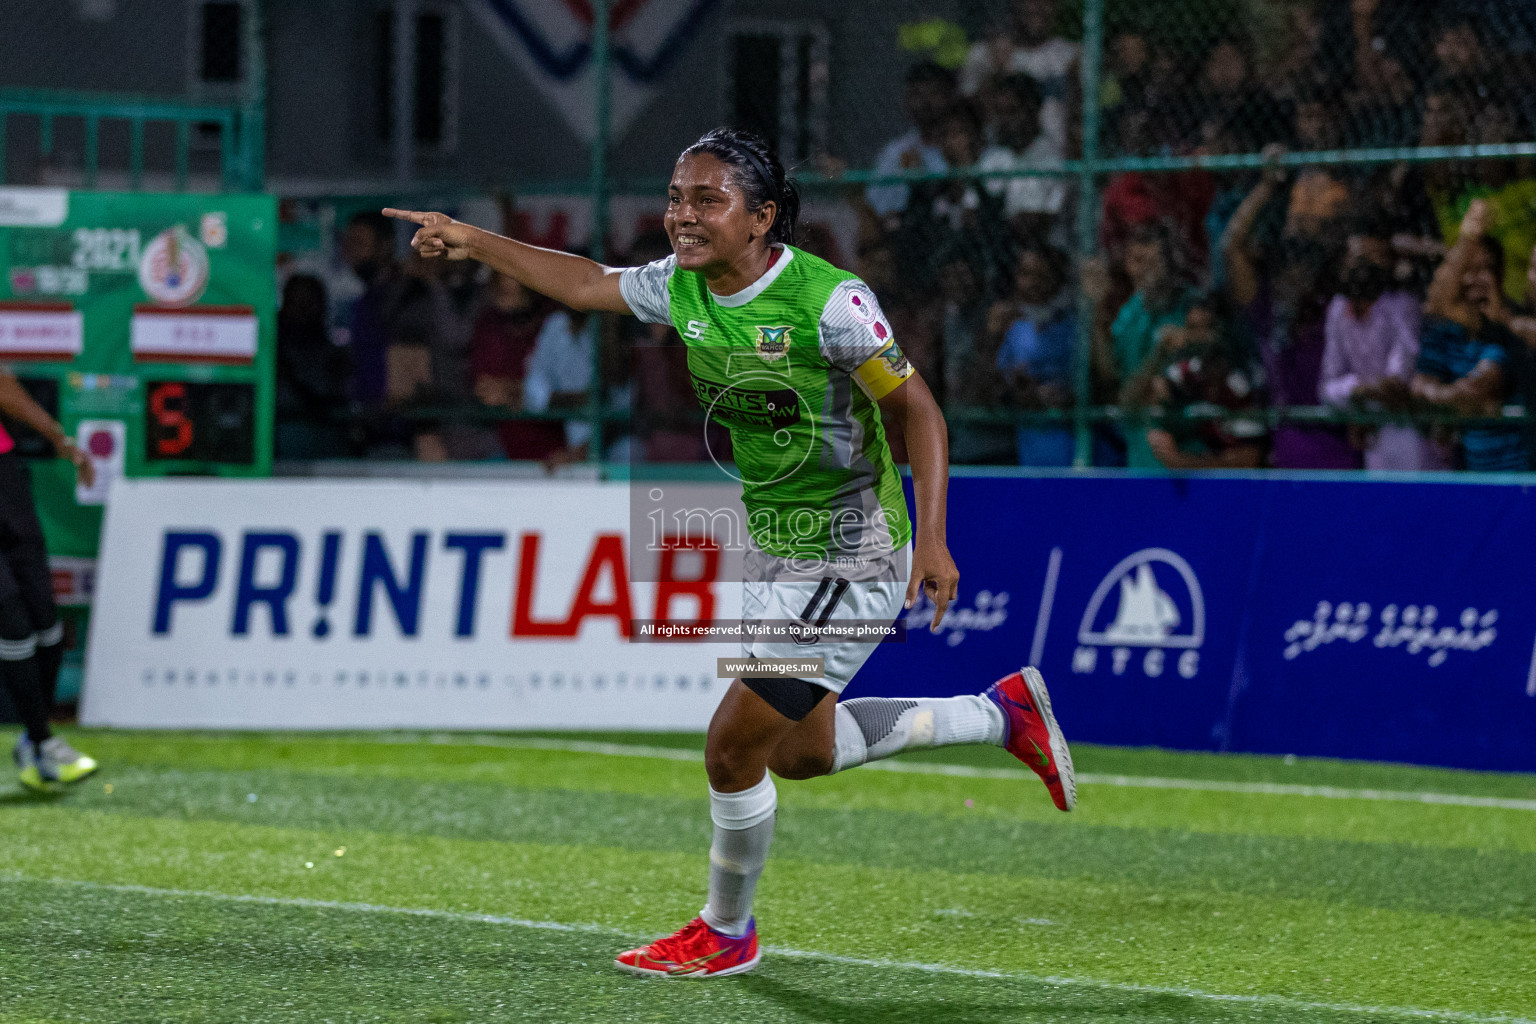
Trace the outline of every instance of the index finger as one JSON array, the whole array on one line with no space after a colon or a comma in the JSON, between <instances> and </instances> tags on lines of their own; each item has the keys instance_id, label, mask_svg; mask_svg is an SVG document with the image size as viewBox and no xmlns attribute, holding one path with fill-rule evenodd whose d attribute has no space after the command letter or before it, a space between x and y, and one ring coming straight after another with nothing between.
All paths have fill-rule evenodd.
<instances>
[{"instance_id":1,"label":"index finger","mask_svg":"<svg viewBox=\"0 0 1536 1024\"><path fill-rule=\"evenodd\" d=\"M954 595L953 587L944 585L941 581L934 581L934 589L932 595L935 605L934 611L930 625L930 632L937 633L944 615Z\"/></svg>"},{"instance_id":2,"label":"index finger","mask_svg":"<svg viewBox=\"0 0 1536 1024\"><path fill-rule=\"evenodd\" d=\"M431 215L427 212L405 210L394 208L384 208L381 212L388 217L410 221L419 225L426 225Z\"/></svg>"}]
</instances>

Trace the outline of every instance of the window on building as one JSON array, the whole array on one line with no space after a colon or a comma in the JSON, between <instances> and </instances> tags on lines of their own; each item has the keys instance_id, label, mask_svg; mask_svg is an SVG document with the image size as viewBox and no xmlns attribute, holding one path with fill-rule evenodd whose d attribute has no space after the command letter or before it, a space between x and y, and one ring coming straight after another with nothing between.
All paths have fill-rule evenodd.
<instances>
[{"instance_id":1,"label":"window on building","mask_svg":"<svg viewBox=\"0 0 1536 1024\"><path fill-rule=\"evenodd\" d=\"M418 7L413 22L413 52L411 82L411 136L424 149L445 150L454 144L455 108L453 85L455 68L454 27L452 10ZM392 143L396 127L396 43L397 11L392 8L376 12L372 30L375 60L374 88L375 134L379 142Z\"/></svg>"},{"instance_id":2,"label":"window on building","mask_svg":"<svg viewBox=\"0 0 1536 1024\"><path fill-rule=\"evenodd\" d=\"M239 0L218 0L218 2L203 2L200 6L200 79L206 83L238 84L242 79L243 6Z\"/></svg>"},{"instance_id":3,"label":"window on building","mask_svg":"<svg viewBox=\"0 0 1536 1024\"><path fill-rule=\"evenodd\" d=\"M730 123L765 136L787 162L802 161L825 151L827 131L828 39L826 29L818 23L753 19L733 21L728 29L728 93Z\"/></svg>"}]
</instances>

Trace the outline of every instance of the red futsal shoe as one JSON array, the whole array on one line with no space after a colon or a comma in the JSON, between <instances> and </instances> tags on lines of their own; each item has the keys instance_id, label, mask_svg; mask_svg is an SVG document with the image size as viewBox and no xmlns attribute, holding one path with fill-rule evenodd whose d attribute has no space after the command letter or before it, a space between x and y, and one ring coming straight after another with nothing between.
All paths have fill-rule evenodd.
<instances>
[{"instance_id":1,"label":"red futsal shoe","mask_svg":"<svg viewBox=\"0 0 1536 1024\"><path fill-rule=\"evenodd\" d=\"M1026 667L994 683L984 694L1001 708L1006 724L1004 747L1042 778L1056 806L1063 811L1070 811L1076 803L1075 779L1070 750L1051 710L1049 695L1040 673L1034 667Z\"/></svg>"},{"instance_id":2,"label":"red futsal shoe","mask_svg":"<svg viewBox=\"0 0 1536 1024\"><path fill-rule=\"evenodd\" d=\"M760 962L755 920L750 921L746 934L738 939L711 929L701 918L696 918L678 932L648 945L621 953L614 961L619 968L638 975L670 978L683 977L703 978L728 976L749 971Z\"/></svg>"}]
</instances>

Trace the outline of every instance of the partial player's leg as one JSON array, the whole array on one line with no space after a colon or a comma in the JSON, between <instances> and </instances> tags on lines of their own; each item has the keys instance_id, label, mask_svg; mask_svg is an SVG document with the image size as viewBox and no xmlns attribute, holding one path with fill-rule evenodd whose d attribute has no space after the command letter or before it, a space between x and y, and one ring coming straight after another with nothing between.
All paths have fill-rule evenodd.
<instances>
[{"instance_id":1,"label":"partial player's leg","mask_svg":"<svg viewBox=\"0 0 1536 1024\"><path fill-rule=\"evenodd\" d=\"M620 955L615 962L622 968L638 974L674 977L719 977L751 970L760 960L751 903L772 842L777 793L768 772L769 759L789 733L822 702L827 690L798 680L734 680L712 718L706 743L706 768L709 778L713 835L710 849L709 896L699 916L677 933Z\"/></svg>"},{"instance_id":2,"label":"partial player's leg","mask_svg":"<svg viewBox=\"0 0 1536 1024\"><path fill-rule=\"evenodd\" d=\"M25 729L14 749L14 757L21 781L30 788L42 788L46 780L40 770L38 748L51 737L48 721L49 709L44 699L43 686L36 657L36 636L12 568L0 548L0 680Z\"/></svg>"},{"instance_id":3,"label":"partial player's leg","mask_svg":"<svg viewBox=\"0 0 1536 1024\"><path fill-rule=\"evenodd\" d=\"M17 457L0 457L0 677L27 730L13 752L23 783L37 789L49 782L78 782L98 769L96 761L74 749L65 740L52 734L49 723L63 652L63 628L54 599L44 537L33 506L29 475Z\"/></svg>"},{"instance_id":4,"label":"partial player's leg","mask_svg":"<svg viewBox=\"0 0 1536 1024\"><path fill-rule=\"evenodd\" d=\"M1057 807L1066 812L1075 805L1075 786L1069 748L1052 713L1044 681L1035 669L1027 668L1001 679L981 694L941 698L855 698L837 704L829 722L819 717L811 729L791 731L771 763L776 773L793 779L833 773L911 750L959 744L986 743L1005 747L1041 777ZM873 565L864 578L832 590L842 594L827 621L892 622L902 613L906 575L902 552L892 552L887 564ZM828 688L840 693L874 650L871 643L833 641L829 637L820 639L813 649L823 657ZM813 770L830 754L830 761L820 773Z\"/></svg>"},{"instance_id":5,"label":"partial player's leg","mask_svg":"<svg viewBox=\"0 0 1536 1024\"><path fill-rule=\"evenodd\" d=\"M1075 784L1070 751L1051 710L1049 698L1042 676L1033 668L1025 668L998 681L982 694L943 698L856 698L836 704L834 755L829 774L911 750L968 743L987 743L1004 747L1040 775L1057 807L1067 812L1075 805Z\"/></svg>"}]
</instances>

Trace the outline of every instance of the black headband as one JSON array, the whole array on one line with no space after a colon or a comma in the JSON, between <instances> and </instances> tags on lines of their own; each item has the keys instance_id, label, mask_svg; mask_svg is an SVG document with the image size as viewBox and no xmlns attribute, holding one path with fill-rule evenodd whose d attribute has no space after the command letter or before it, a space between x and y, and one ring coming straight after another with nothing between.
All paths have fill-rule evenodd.
<instances>
[{"instance_id":1,"label":"black headband","mask_svg":"<svg viewBox=\"0 0 1536 1024\"><path fill-rule=\"evenodd\" d=\"M746 147L733 147L735 151L744 157L750 164L768 190L772 199L778 204L778 190L775 185L773 177L767 165L754 153Z\"/></svg>"}]
</instances>

